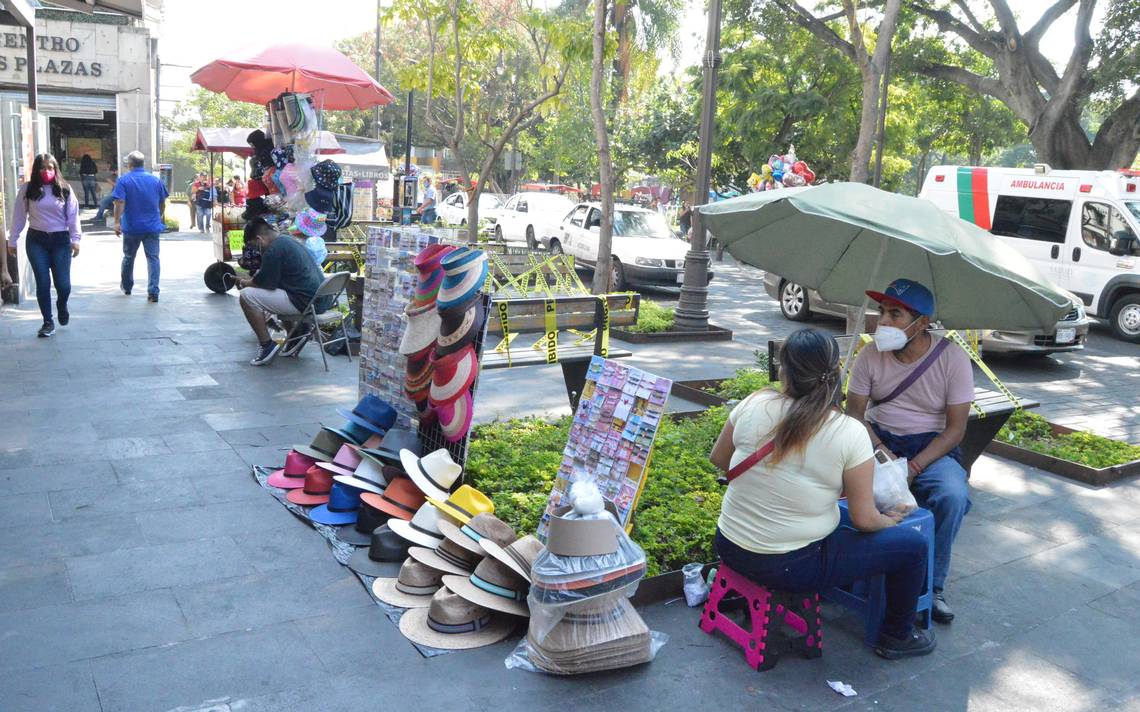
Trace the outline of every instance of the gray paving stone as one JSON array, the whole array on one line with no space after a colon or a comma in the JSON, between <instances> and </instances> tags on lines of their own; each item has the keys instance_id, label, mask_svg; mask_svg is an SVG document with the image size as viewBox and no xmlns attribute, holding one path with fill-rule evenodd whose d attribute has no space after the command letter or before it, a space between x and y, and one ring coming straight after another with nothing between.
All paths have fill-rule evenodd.
<instances>
[{"instance_id":1,"label":"gray paving stone","mask_svg":"<svg viewBox=\"0 0 1140 712\"><path fill-rule=\"evenodd\" d=\"M380 655L397 670L403 661L415 660L421 656L403 636L396 625L389 621L379 606L369 601L352 608L342 608L333 614L309 617L297 620L289 624L303 637L316 654L325 668L331 671L343 669L345 661L375 659Z\"/></svg>"},{"instance_id":2,"label":"gray paving stone","mask_svg":"<svg viewBox=\"0 0 1140 712\"><path fill-rule=\"evenodd\" d=\"M197 478L221 474L248 472L248 465L232 451L221 450L206 452L183 452L139 458L121 459L111 460L121 484L146 483L158 480L183 479L191 482ZM153 482L153 486L158 486L159 482Z\"/></svg>"},{"instance_id":3,"label":"gray paving stone","mask_svg":"<svg viewBox=\"0 0 1140 712\"><path fill-rule=\"evenodd\" d=\"M89 442L71 443L55 439L44 442L33 448L18 449L0 453L0 469L4 469L29 466L39 466L145 456L170 452L159 436L153 436L116 438Z\"/></svg>"},{"instance_id":4,"label":"gray paving stone","mask_svg":"<svg viewBox=\"0 0 1140 712\"><path fill-rule=\"evenodd\" d=\"M1043 552L1031 557L1043 566L1078 575L1116 588L1140 581L1140 533L1124 529L1120 529L1085 537Z\"/></svg>"},{"instance_id":5,"label":"gray paving stone","mask_svg":"<svg viewBox=\"0 0 1140 712\"><path fill-rule=\"evenodd\" d=\"M1090 681L1099 689L1118 692L1136 690L1136 661L1140 659L1140 625L1133 619L1120 619L1083 605L1043 622L1040 627L1026 636L1024 641L1033 651L1035 655Z\"/></svg>"},{"instance_id":6,"label":"gray paving stone","mask_svg":"<svg viewBox=\"0 0 1140 712\"><path fill-rule=\"evenodd\" d=\"M950 573L960 577L999 566L1057 546L1056 542L984 519L975 520L968 514L969 526L962 527L954 544Z\"/></svg>"},{"instance_id":7,"label":"gray paving stone","mask_svg":"<svg viewBox=\"0 0 1140 712\"><path fill-rule=\"evenodd\" d=\"M307 680L323 679L326 673L312 650L301 637L284 625L228 634L96 660L91 665L103 712L143 710L198 709L209 701L236 700L295 687Z\"/></svg>"},{"instance_id":8,"label":"gray paving stone","mask_svg":"<svg viewBox=\"0 0 1140 712\"><path fill-rule=\"evenodd\" d=\"M76 600L115 596L135 592L214 581L252 573L253 569L230 538L219 538L122 549L107 553L67 559L68 573Z\"/></svg>"},{"instance_id":9,"label":"gray paving stone","mask_svg":"<svg viewBox=\"0 0 1140 712\"><path fill-rule=\"evenodd\" d=\"M133 517L91 517L35 526L19 526L0 529L0 567L25 566L43 564L51 559L100 553L137 545L141 540L141 533Z\"/></svg>"},{"instance_id":10,"label":"gray paving stone","mask_svg":"<svg viewBox=\"0 0 1140 712\"><path fill-rule=\"evenodd\" d=\"M0 696L5 712L42 712L56 710L71 712L101 712L101 707L88 661L75 663L45 667L34 670L0 674Z\"/></svg>"},{"instance_id":11,"label":"gray paving stone","mask_svg":"<svg viewBox=\"0 0 1140 712\"><path fill-rule=\"evenodd\" d=\"M0 613L0 628L3 632L4 645L0 646L0 671L28 670L131 650L165 645L189 638L190 634L177 603L168 589L99 600Z\"/></svg>"},{"instance_id":12,"label":"gray paving stone","mask_svg":"<svg viewBox=\"0 0 1140 712\"><path fill-rule=\"evenodd\" d=\"M52 523L52 511L49 501L49 495L45 492L31 492L24 494L16 494L5 498L5 509L3 517L0 521L6 527L28 527Z\"/></svg>"},{"instance_id":13,"label":"gray paving stone","mask_svg":"<svg viewBox=\"0 0 1140 712\"><path fill-rule=\"evenodd\" d=\"M180 507L197 503L197 495L191 484L183 479L170 478L160 482L132 482L115 486L84 490L72 490L50 493L51 510L57 520L64 521L70 519L103 516L113 514L131 516L135 513Z\"/></svg>"},{"instance_id":14,"label":"gray paving stone","mask_svg":"<svg viewBox=\"0 0 1140 712\"><path fill-rule=\"evenodd\" d=\"M223 430L218 433L226 442L235 447L269 447L288 448L297 443L308 443L316 429L305 425L282 425L278 426L253 427L234 430Z\"/></svg>"},{"instance_id":15,"label":"gray paving stone","mask_svg":"<svg viewBox=\"0 0 1140 712\"><path fill-rule=\"evenodd\" d=\"M1136 611L1140 609L1140 582L1123 587L1104 596L1094 600L1087 605L1103 613L1128 620L1134 620Z\"/></svg>"},{"instance_id":16,"label":"gray paving stone","mask_svg":"<svg viewBox=\"0 0 1140 712\"><path fill-rule=\"evenodd\" d=\"M296 520L293 526L284 526L280 528L234 535L233 539L254 568L260 572L282 570L304 565L319 566L332 559L332 554L326 540L304 523Z\"/></svg>"},{"instance_id":17,"label":"gray paving stone","mask_svg":"<svg viewBox=\"0 0 1140 712\"><path fill-rule=\"evenodd\" d=\"M994 516L992 521L1036 536L1046 538L1058 543L1067 543L1104 529L1109 525L1074 509L1069 499L1058 498L1043 503L1017 509Z\"/></svg>"},{"instance_id":18,"label":"gray paving stone","mask_svg":"<svg viewBox=\"0 0 1140 712\"><path fill-rule=\"evenodd\" d=\"M266 492L253 478L249 472L249 466L242 462L244 471L214 475L193 477L190 481L198 494L199 500L204 504L227 502L252 499L261 500L265 497Z\"/></svg>"},{"instance_id":19,"label":"gray paving stone","mask_svg":"<svg viewBox=\"0 0 1140 712\"><path fill-rule=\"evenodd\" d=\"M212 538L247 532L278 529L287 526L297 526L295 516L266 493L262 498L140 513L135 515L147 544L159 544Z\"/></svg>"},{"instance_id":20,"label":"gray paving stone","mask_svg":"<svg viewBox=\"0 0 1140 712\"><path fill-rule=\"evenodd\" d=\"M140 418L136 416L129 419L105 420L95 424L95 428L102 438L139 436L144 435L164 436L170 433L195 432L208 432L212 429L201 417L190 416L172 417L174 416Z\"/></svg>"},{"instance_id":21,"label":"gray paving stone","mask_svg":"<svg viewBox=\"0 0 1140 712\"><path fill-rule=\"evenodd\" d=\"M71 602L71 594L64 564L58 561L50 561L34 565L5 568L0 568L0 611L10 611Z\"/></svg>"},{"instance_id":22,"label":"gray paving stone","mask_svg":"<svg viewBox=\"0 0 1140 712\"><path fill-rule=\"evenodd\" d=\"M181 453L232 451L232 447L213 430L201 432L191 432L168 434L163 436L163 441L172 452Z\"/></svg>"},{"instance_id":23,"label":"gray paving stone","mask_svg":"<svg viewBox=\"0 0 1140 712\"><path fill-rule=\"evenodd\" d=\"M114 469L107 460L79 463L0 470L0 490L8 494L22 494L36 492L102 487L116 484Z\"/></svg>"}]
</instances>

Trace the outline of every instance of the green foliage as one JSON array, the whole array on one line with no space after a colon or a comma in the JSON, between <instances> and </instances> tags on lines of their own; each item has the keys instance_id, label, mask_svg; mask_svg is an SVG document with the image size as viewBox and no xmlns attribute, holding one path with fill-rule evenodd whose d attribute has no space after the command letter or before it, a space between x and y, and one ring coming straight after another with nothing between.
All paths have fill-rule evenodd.
<instances>
[{"instance_id":1,"label":"green foliage","mask_svg":"<svg viewBox=\"0 0 1140 712\"><path fill-rule=\"evenodd\" d=\"M179 230L180 226L179 221L171 216L164 216L163 220L165 225L166 231L175 231Z\"/></svg>"},{"instance_id":2,"label":"green foliage","mask_svg":"<svg viewBox=\"0 0 1140 712\"><path fill-rule=\"evenodd\" d=\"M716 390L714 394L733 400L741 400L756 391L768 387L770 383L766 366L760 369L754 368L746 368L738 369L732 377L722 382Z\"/></svg>"},{"instance_id":3,"label":"green foliage","mask_svg":"<svg viewBox=\"0 0 1140 712\"><path fill-rule=\"evenodd\" d=\"M1077 432L1060 435L1054 434L1048 423L1042 416L1022 410L1015 413L998 433L997 439L1029 450L1095 468L1103 468L1140 460L1140 447L1123 442L1109 439L1088 432Z\"/></svg>"},{"instance_id":4,"label":"green foliage","mask_svg":"<svg viewBox=\"0 0 1140 712\"><path fill-rule=\"evenodd\" d=\"M708 455L727 417L726 408L713 408L690 420L662 420L649 466L647 481L634 516L632 538L646 550L649 576L676 569L692 561L713 561L712 545L723 489L716 481L720 473L708 460ZM531 418L502 421L476 427L472 435L466 470L469 484L491 496L496 508L496 515L520 532L534 532L543 511L568 437L571 418L565 417L551 423Z\"/></svg>"},{"instance_id":5,"label":"green foliage","mask_svg":"<svg viewBox=\"0 0 1140 712\"><path fill-rule=\"evenodd\" d=\"M637 323L629 330L636 333L658 333L670 330L673 326L675 308L663 305L657 302L649 300L645 300L640 303Z\"/></svg>"}]
</instances>

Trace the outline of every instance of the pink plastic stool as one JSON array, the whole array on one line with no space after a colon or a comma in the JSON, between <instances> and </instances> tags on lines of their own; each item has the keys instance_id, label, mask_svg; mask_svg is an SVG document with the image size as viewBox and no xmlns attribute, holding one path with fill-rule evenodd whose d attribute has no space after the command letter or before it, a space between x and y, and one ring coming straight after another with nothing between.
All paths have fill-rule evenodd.
<instances>
[{"instance_id":1,"label":"pink plastic stool","mask_svg":"<svg viewBox=\"0 0 1140 712\"><path fill-rule=\"evenodd\" d=\"M771 589L747 579L722 563L718 569L699 623L700 629L709 634L719 631L743 649L747 663L756 670L768 670L778 663L778 653L775 643L780 636L778 630L781 620L803 635L801 652L809 659L822 656L822 622L820 612L820 599L818 593L796 594ZM750 630L744 629L720 610L721 601L731 592L735 592L744 599L751 622Z\"/></svg>"}]
</instances>

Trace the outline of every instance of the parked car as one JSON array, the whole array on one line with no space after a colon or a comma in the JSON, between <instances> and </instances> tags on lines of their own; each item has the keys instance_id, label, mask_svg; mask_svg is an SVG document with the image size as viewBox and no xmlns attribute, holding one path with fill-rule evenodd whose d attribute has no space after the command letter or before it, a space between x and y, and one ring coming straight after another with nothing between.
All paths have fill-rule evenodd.
<instances>
[{"instance_id":1,"label":"parked car","mask_svg":"<svg viewBox=\"0 0 1140 712\"><path fill-rule=\"evenodd\" d=\"M438 208L437 213L440 219L449 224L460 225L466 225L468 212L467 193L461 190L443 199ZM495 217L498 210L502 205L501 199L493 193L482 193L479 197L479 208L480 218Z\"/></svg>"},{"instance_id":2,"label":"parked car","mask_svg":"<svg viewBox=\"0 0 1140 712\"><path fill-rule=\"evenodd\" d=\"M541 192L520 192L510 197L497 212L494 233L496 239L501 241L524 242L533 249L539 247L541 238L556 233L561 222L574 206L573 202L564 196L555 193Z\"/></svg>"},{"instance_id":3,"label":"parked car","mask_svg":"<svg viewBox=\"0 0 1140 712\"><path fill-rule=\"evenodd\" d=\"M672 230L658 213L631 205L615 205L611 252L613 259L613 282L615 290L623 290L632 284L663 287L678 287L683 281L685 256L689 249L689 243ZM574 257L576 266L593 267L597 262L601 212L599 203L578 203L566 217L555 234L544 242L553 254L563 253ZM707 280L712 281L713 273L710 269Z\"/></svg>"},{"instance_id":4,"label":"parked car","mask_svg":"<svg viewBox=\"0 0 1140 712\"><path fill-rule=\"evenodd\" d=\"M1046 354L1079 350L1083 349L1089 330L1090 320L1080 299L1074 294L1066 292L1072 301L1072 308L1053 329L1045 332L997 330L982 330L981 349L988 354L1018 353L1033 354ZM767 271L764 277L765 291L779 302L781 312L785 318L795 321L808 321L815 313L845 318L847 309L844 305L827 302L815 290L807 289Z\"/></svg>"}]
</instances>

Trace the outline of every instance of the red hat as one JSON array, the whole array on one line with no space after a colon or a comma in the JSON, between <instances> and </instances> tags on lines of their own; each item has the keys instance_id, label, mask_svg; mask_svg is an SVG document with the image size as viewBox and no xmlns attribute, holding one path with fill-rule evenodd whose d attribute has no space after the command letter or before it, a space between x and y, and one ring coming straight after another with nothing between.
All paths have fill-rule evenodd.
<instances>
[{"instance_id":1,"label":"red hat","mask_svg":"<svg viewBox=\"0 0 1140 712\"><path fill-rule=\"evenodd\" d=\"M433 356L432 384L430 390L430 401L433 406L440 406L454 401L469 391L475 380L478 370L478 361L472 344L468 344L460 350L442 357L437 355Z\"/></svg>"},{"instance_id":2,"label":"red hat","mask_svg":"<svg viewBox=\"0 0 1140 712\"><path fill-rule=\"evenodd\" d=\"M370 505L393 517L410 521L416 512L425 503L425 496L408 477L399 477L389 483L382 495L366 492L361 495L361 499Z\"/></svg>"},{"instance_id":3,"label":"red hat","mask_svg":"<svg viewBox=\"0 0 1140 712\"><path fill-rule=\"evenodd\" d=\"M324 504L328 502L333 481L332 473L314 465L305 474L304 488L291 490L286 496L288 501L298 505L309 506Z\"/></svg>"},{"instance_id":4,"label":"red hat","mask_svg":"<svg viewBox=\"0 0 1140 712\"><path fill-rule=\"evenodd\" d=\"M284 489L296 489L303 487L305 474L308 469L316 464L315 459L292 450L287 454L284 467L272 473L267 480L268 485Z\"/></svg>"}]
</instances>

